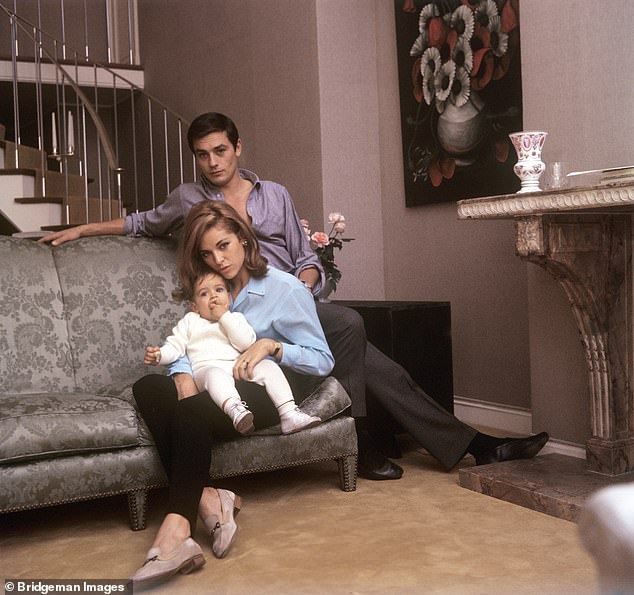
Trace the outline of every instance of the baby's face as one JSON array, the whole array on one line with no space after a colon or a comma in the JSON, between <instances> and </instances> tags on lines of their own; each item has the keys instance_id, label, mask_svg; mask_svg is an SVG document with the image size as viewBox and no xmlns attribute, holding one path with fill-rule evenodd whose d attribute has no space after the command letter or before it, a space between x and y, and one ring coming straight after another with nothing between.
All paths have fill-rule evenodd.
<instances>
[{"instance_id":1,"label":"baby's face","mask_svg":"<svg viewBox=\"0 0 634 595\"><path fill-rule=\"evenodd\" d=\"M199 314L202 318L215 321L219 318L216 306L224 306L227 310L229 307L229 293L227 289L226 282L220 275L211 273L206 275L198 281L195 287L192 305L192 309Z\"/></svg>"}]
</instances>

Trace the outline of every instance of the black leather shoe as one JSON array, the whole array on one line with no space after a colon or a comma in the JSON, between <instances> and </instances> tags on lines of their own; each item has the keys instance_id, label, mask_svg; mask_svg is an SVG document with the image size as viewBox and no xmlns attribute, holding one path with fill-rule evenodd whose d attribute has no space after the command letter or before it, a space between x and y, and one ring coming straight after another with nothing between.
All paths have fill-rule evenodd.
<instances>
[{"instance_id":1,"label":"black leather shoe","mask_svg":"<svg viewBox=\"0 0 634 595\"><path fill-rule=\"evenodd\" d=\"M509 439L491 450L476 456L476 465L480 465L518 459L527 459L532 458L537 455L549 440L549 435L545 432L540 433L526 438L516 439Z\"/></svg>"},{"instance_id":2,"label":"black leather shoe","mask_svg":"<svg viewBox=\"0 0 634 595\"><path fill-rule=\"evenodd\" d=\"M361 477L372 480L396 480L401 478L403 474L403 469L398 465L388 459L371 447L366 447L359 450L358 467L358 473Z\"/></svg>"}]
</instances>

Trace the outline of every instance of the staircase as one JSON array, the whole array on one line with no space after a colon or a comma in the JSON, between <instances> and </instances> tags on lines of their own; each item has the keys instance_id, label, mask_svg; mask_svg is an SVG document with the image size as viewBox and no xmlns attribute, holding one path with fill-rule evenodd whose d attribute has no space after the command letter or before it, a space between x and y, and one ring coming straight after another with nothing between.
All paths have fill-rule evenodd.
<instances>
[{"instance_id":1,"label":"staircase","mask_svg":"<svg viewBox=\"0 0 634 595\"><path fill-rule=\"evenodd\" d=\"M83 223L104 221L122 216L127 212L150 209L158 205L177 184L196 179L193 155L191 168L184 166L183 154L188 150L184 131L188 122L143 90L143 68L134 64L101 63L90 58L87 42L85 53L74 51L65 41L56 39L0 0L0 31L9 28L11 36L0 36L0 234L43 235L48 231ZM57 3L37 3L41 10L56 10ZM86 10L96 5L84 1Z\"/></svg>"},{"instance_id":2,"label":"staircase","mask_svg":"<svg viewBox=\"0 0 634 595\"><path fill-rule=\"evenodd\" d=\"M90 189L93 181L82 175L59 172L59 162L48 158L45 152L23 145L18 145L5 139L6 127L0 124L0 234L43 235L47 231L57 230L70 225L101 221L125 215L125 209L119 205L119 201L111 199L106 200L91 196L86 200L86 183ZM16 162L16 146L19 166ZM42 170L42 162L48 167Z\"/></svg>"}]
</instances>

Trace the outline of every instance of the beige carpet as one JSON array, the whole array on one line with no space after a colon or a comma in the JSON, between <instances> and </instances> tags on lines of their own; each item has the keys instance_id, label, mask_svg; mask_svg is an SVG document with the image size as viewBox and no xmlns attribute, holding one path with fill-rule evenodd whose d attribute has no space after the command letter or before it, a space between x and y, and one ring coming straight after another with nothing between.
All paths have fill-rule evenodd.
<instances>
[{"instance_id":1,"label":"beige carpet","mask_svg":"<svg viewBox=\"0 0 634 595\"><path fill-rule=\"evenodd\" d=\"M149 593L184 594L374 593L379 594L439 593L446 594L531 594L580 595L597 593L595 570L591 559L579 545L576 525L461 488L457 484L457 470L446 474L426 452L411 448L401 461L406 473L400 481L376 482L359 479L357 492L345 493L339 490L336 464L322 463L284 471L241 478L222 483L243 495L243 509L238 518L239 535L227 559L215 560L199 527L196 537L204 548L208 563L201 570L144 591ZM128 527L126 498L114 498L0 516L0 578L121 579L130 576L141 563L162 517L165 491L152 492L147 530L133 533ZM473 464L468 457L462 464Z\"/></svg>"}]
</instances>

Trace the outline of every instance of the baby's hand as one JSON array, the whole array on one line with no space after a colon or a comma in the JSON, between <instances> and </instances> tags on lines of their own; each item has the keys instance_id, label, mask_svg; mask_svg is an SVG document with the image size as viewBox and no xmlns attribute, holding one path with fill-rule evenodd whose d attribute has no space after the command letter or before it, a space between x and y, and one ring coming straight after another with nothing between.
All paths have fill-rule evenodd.
<instances>
[{"instance_id":1,"label":"baby's hand","mask_svg":"<svg viewBox=\"0 0 634 595\"><path fill-rule=\"evenodd\" d=\"M227 305L216 304L210 305L210 317L213 321L217 322L228 310Z\"/></svg>"},{"instance_id":2,"label":"baby's hand","mask_svg":"<svg viewBox=\"0 0 634 595\"><path fill-rule=\"evenodd\" d=\"M154 346L147 346L145 351L144 360L145 365L158 365L160 362L161 355L160 351L160 347Z\"/></svg>"}]
</instances>

